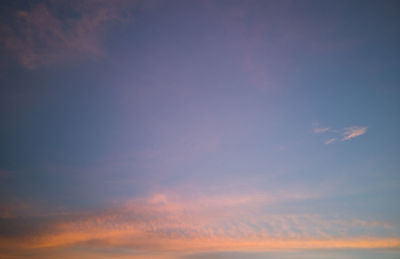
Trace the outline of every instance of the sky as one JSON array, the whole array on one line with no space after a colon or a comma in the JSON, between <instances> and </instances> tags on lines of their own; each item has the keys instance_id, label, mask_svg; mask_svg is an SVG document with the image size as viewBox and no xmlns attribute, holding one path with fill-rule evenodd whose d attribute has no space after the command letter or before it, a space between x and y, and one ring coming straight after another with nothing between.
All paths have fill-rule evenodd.
<instances>
[{"instance_id":1,"label":"sky","mask_svg":"<svg viewBox=\"0 0 400 259\"><path fill-rule=\"evenodd\" d=\"M299 0L264 1L104 0L21 0L0 2L0 258L67 259L135 258L178 259L222 258L321 259L400 259L400 102L400 1L319 1Z\"/></svg>"}]
</instances>

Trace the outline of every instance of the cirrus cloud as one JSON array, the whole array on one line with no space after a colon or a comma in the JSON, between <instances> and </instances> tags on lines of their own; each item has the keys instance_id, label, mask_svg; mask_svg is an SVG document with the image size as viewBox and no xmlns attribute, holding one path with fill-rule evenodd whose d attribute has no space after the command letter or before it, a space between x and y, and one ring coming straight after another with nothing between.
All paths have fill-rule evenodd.
<instances>
[{"instance_id":1,"label":"cirrus cloud","mask_svg":"<svg viewBox=\"0 0 400 259\"><path fill-rule=\"evenodd\" d=\"M314 123L313 126L313 133L317 134L324 133L329 133L334 135L323 143L327 145L335 143L340 138L341 134L343 136L341 139L342 141L346 141L351 139L362 135L366 133L368 127L366 126L355 126L345 127L344 129L340 130L331 129L330 127L319 127L319 123Z\"/></svg>"},{"instance_id":2,"label":"cirrus cloud","mask_svg":"<svg viewBox=\"0 0 400 259\"><path fill-rule=\"evenodd\" d=\"M367 129L367 127L356 126L352 126L352 127L345 128L345 132L343 134L344 136L342 140L344 141L349 140L356 137L360 136L366 133Z\"/></svg>"},{"instance_id":3,"label":"cirrus cloud","mask_svg":"<svg viewBox=\"0 0 400 259\"><path fill-rule=\"evenodd\" d=\"M199 195L188 197L182 193L155 193L146 197L136 198L98 211L72 211L65 213L50 215L0 218L0 250L11 249L28 252L42 250L41 258L52 248L62 251L79 247L89 247L116 249L124 248L145 254L151 251L174 253L218 251L260 251L302 249L384 248L400 248L400 240L394 235L398 225L388 222L366 220L355 218L345 218L332 215L325 215L301 213L266 213L265 208L276 203L293 202L315 198L315 195L301 192L278 193L258 192L256 193L237 193L233 195ZM390 234L384 236L378 235L382 230Z\"/></svg>"},{"instance_id":4,"label":"cirrus cloud","mask_svg":"<svg viewBox=\"0 0 400 259\"><path fill-rule=\"evenodd\" d=\"M334 144L332 143L336 142L336 138L332 138L328 139L326 142L325 140L325 144L329 145L330 144Z\"/></svg>"},{"instance_id":5,"label":"cirrus cloud","mask_svg":"<svg viewBox=\"0 0 400 259\"><path fill-rule=\"evenodd\" d=\"M314 128L313 131L315 133L323 133L328 131L331 129L328 127L324 128Z\"/></svg>"}]
</instances>

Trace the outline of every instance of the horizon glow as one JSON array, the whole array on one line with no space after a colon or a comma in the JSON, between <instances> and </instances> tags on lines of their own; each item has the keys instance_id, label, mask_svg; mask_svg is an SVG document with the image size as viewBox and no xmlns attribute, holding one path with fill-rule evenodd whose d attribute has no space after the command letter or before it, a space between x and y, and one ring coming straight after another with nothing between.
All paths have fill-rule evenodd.
<instances>
[{"instance_id":1,"label":"horizon glow","mask_svg":"<svg viewBox=\"0 0 400 259\"><path fill-rule=\"evenodd\" d=\"M400 148L400 104L399 99L400 21L398 1L257 1L228 1L62 0L4 1L0 4L0 210L0 258L66 259L75 258L159 258L198 259L202 258L345 259L400 258Z\"/></svg>"}]
</instances>

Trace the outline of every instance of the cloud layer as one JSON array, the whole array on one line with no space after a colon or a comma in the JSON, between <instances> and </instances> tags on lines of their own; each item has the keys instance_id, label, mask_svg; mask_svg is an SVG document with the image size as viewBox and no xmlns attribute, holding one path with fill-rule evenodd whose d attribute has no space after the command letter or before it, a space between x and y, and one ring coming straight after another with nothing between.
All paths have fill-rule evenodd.
<instances>
[{"instance_id":1,"label":"cloud layer","mask_svg":"<svg viewBox=\"0 0 400 259\"><path fill-rule=\"evenodd\" d=\"M130 21L130 15L128 11L136 6L138 1L129 1L119 0L115 1L91 0L86 0L82 1L50 1L37 4L26 10L15 10L13 25L3 25L4 29L2 33L1 41L5 47L13 52L21 64L29 69L67 59L71 56L78 57L82 55L96 57L103 56L102 40L107 28L113 23ZM72 15L65 17L65 10L69 10Z\"/></svg>"},{"instance_id":2,"label":"cloud layer","mask_svg":"<svg viewBox=\"0 0 400 259\"><path fill-rule=\"evenodd\" d=\"M13 248L17 250L44 249L52 248L63 249L86 246L91 247L123 248L146 252L153 251L174 253L214 251L260 251L301 249L372 248L392 248L400 246L400 239L390 235L383 237L375 234L377 230L391 231L396 226L387 222L369 221L357 219L345 219L314 214L286 214L265 213L263 209L273 204L311 199L316 196L305 193L259 193L227 195L204 195L188 196L169 193L159 193L143 198L137 198L102 210L86 212L82 211L68 212L52 215L46 215L31 217L15 217L1 218L0 249Z\"/></svg>"}]
</instances>

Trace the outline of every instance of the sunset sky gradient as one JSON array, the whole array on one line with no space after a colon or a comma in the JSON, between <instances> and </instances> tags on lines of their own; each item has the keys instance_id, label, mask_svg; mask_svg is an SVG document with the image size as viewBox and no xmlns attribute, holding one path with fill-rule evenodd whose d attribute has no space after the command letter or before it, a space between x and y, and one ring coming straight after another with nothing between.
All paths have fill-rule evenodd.
<instances>
[{"instance_id":1,"label":"sunset sky gradient","mask_svg":"<svg viewBox=\"0 0 400 259\"><path fill-rule=\"evenodd\" d=\"M400 95L400 1L334 1L284 0L280 1L88 0L23 0L0 2L0 259L140 258L219 259L225 258L322 259L400 259Z\"/></svg>"}]
</instances>

